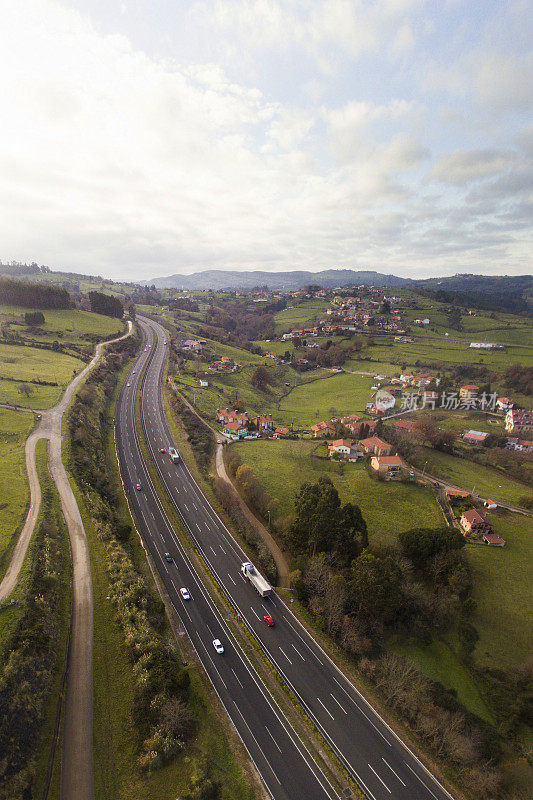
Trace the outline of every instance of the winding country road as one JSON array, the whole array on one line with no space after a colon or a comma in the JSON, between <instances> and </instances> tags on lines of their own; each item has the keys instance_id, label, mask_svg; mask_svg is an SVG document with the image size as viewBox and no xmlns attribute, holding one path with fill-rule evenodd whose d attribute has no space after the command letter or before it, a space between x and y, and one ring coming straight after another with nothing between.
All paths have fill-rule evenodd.
<instances>
[{"instance_id":1,"label":"winding country road","mask_svg":"<svg viewBox=\"0 0 533 800\"><path fill-rule=\"evenodd\" d=\"M73 576L72 624L69 654L61 776L61 800L94 800L94 788L92 732L93 712L93 596L89 552L82 520L61 455L61 425L64 412L68 407L76 390L100 359L105 346L130 336L133 326L129 321L127 333L120 337L97 345L93 358L68 386L60 402L52 408L42 412L38 426L28 438L25 449L27 471L30 488L30 509L0 587L0 603L7 599L16 585L40 510L41 494L35 460L36 442L43 438L48 440L48 465L59 494L62 511L67 525L72 555Z\"/></svg>"}]
</instances>

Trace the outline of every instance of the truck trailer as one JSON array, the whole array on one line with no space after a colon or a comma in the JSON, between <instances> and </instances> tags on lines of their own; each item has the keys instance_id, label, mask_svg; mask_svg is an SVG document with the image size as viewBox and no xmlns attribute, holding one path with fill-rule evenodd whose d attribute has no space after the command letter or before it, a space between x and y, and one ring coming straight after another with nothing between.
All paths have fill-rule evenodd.
<instances>
[{"instance_id":1,"label":"truck trailer","mask_svg":"<svg viewBox=\"0 0 533 800\"><path fill-rule=\"evenodd\" d=\"M244 562L241 567L241 573L257 590L261 597L267 597L271 595L273 590L270 585L255 568L251 562Z\"/></svg>"},{"instance_id":2,"label":"truck trailer","mask_svg":"<svg viewBox=\"0 0 533 800\"><path fill-rule=\"evenodd\" d=\"M171 459L174 463L178 463L180 459L180 458L179 454L175 448L171 447L169 447L168 452L171 458Z\"/></svg>"}]
</instances>

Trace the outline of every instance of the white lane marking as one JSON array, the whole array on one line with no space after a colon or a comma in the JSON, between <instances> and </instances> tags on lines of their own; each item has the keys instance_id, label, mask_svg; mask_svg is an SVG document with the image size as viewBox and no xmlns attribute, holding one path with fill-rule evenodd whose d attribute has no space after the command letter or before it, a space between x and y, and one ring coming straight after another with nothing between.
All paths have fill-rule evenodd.
<instances>
[{"instance_id":1,"label":"white lane marking","mask_svg":"<svg viewBox=\"0 0 533 800\"><path fill-rule=\"evenodd\" d=\"M321 700L317 697L318 702L320 703L326 712L332 718L330 719L334 719L334 717Z\"/></svg>"},{"instance_id":2,"label":"white lane marking","mask_svg":"<svg viewBox=\"0 0 533 800\"><path fill-rule=\"evenodd\" d=\"M232 666L232 671L237 681L241 687L242 688L244 688L243 685L237 675L233 667Z\"/></svg>"},{"instance_id":3,"label":"white lane marking","mask_svg":"<svg viewBox=\"0 0 533 800\"><path fill-rule=\"evenodd\" d=\"M390 748L392 745L385 736L368 716L355 700L346 690L334 676L332 676L335 681L346 695L350 701L354 704L358 711L363 714L363 715L376 731L383 739Z\"/></svg>"},{"instance_id":4,"label":"white lane marking","mask_svg":"<svg viewBox=\"0 0 533 800\"><path fill-rule=\"evenodd\" d=\"M235 581L229 572L228 571L228 576L233 583L235 586L236 584L236 582Z\"/></svg>"},{"instance_id":5,"label":"white lane marking","mask_svg":"<svg viewBox=\"0 0 533 800\"><path fill-rule=\"evenodd\" d=\"M212 546L210 546L210 548L215 556L216 556L216 552Z\"/></svg>"},{"instance_id":6,"label":"white lane marking","mask_svg":"<svg viewBox=\"0 0 533 800\"><path fill-rule=\"evenodd\" d=\"M220 545L220 547L223 553L226 554L226 550Z\"/></svg>"},{"instance_id":7,"label":"white lane marking","mask_svg":"<svg viewBox=\"0 0 533 800\"><path fill-rule=\"evenodd\" d=\"M187 510L188 512L189 510L189 509L186 503L183 504L184 506Z\"/></svg>"},{"instance_id":8,"label":"white lane marking","mask_svg":"<svg viewBox=\"0 0 533 800\"><path fill-rule=\"evenodd\" d=\"M272 740L279 751L281 753L282 751L279 745L271 732L268 727L265 727L265 729L272 739Z\"/></svg>"},{"instance_id":9,"label":"white lane marking","mask_svg":"<svg viewBox=\"0 0 533 800\"><path fill-rule=\"evenodd\" d=\"M178 593L179 593L178 589L175 584L173 579L171 579L171 582L173 587L177 594Z\"/></svg>"},{"instance_id":10,"label":"white lane marking","mask_svg":"<svg viewBox=\"0 0 533 800\"><path fill-rule=\"evenodd\" d=\"M348 713L340 703L338 699L331 693L330 694L330 695L332 698L346 715L348 714Z\"/></svg>"},{"instance_id":11,"label":"white lane marking","mask_svg":"<svg viewBox=\"0 0 533 800\"><path fill-rule=\"evenodd\" d=\"M369 764L368 765L369 767L378 779L389 793L389 794L393 794L389 788L373 767Z\"/></svg>"},{"instance_id":12,"label":"white lane marking","mask_svg":"<svg viewBox=\"0 0 533 800\"><path fill-rule=\"evenodd\" d=\"M201 530L199 524L197 523L195 523L198 530Z\"/></svg>"},{"instance_id":13,"label":"white lane marking","mask_svg":"<svg viewBox=\"0 0 533 800\"><path fill-rule=\"evenodd\" d=\"M405 760L404 762L408 768L422 784L430 793L430 794L438 800L437 796L434 793L428 786L417 774L410 766Z\"/></svg>"},{"instance_id":14,"label":"white lane marking","mask_svg":"<svg viewBox=\"0 0 533 800\"><path fill-rule=\"evenodd\" d=\"M290 659L283 650L280 645L279 649L282 653L287 659L292 666L292 661Z\"/></svg>"},{"instance_id":15,"label":"white lane marking","mask_svg":"<svg viewBox=\"0 0 533 800\"><path fill-rule=\"evenodd\" d=\"M294 644L291 643L292 648L294 649L296 653L300 656L301 659L305 661L306 660L304 656L300 653L294 645Z\"/></svg>"},{"instance_id":16,"label":"white lane marking","mask_svg":"<svg viewBox=\"0 0 533 800\"><path fill-rule=\"evenodd\" d=\"M259 616L253 608L251 606L251 610L254 615L255 615L258 620L260 620L260 617Z\"/></svg>"},{"instance_id":17,"label":"white lane marking","mask_svg":"<svg viewBox=\"0 0 533 800\"><path fill-rule=\"evenodd\" d=\"M264 754L262 749L257 740L251 729L238 706L234 700L235 707L242 719L254 741L259 751ZM281 782L277 776L267 758L264 756L267 764L269 766L272 773L281 786Z\"/></svg>"},{"instance_id":18,"label":"white lane marking","mask_svg":"<svg viewBox=\"0 0 533 800\"><path fill-rule=\"evenodd\" d=\"M407 786L404 782L386 760L382 756L382 759L391 772L392 772L401 784L405 787Z\"/></svg>"}]
</instances>

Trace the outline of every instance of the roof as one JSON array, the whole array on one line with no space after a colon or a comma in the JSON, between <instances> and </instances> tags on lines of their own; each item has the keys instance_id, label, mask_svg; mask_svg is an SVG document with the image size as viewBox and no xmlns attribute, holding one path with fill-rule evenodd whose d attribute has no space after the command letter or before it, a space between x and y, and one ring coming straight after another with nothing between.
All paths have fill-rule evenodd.
<instances>
[{"instance_id":1,"label":"roof","mask_svg":"<svg viewBox=\"0 0 533 800\"><path fill-rule=\"evenodd\" d=\"M352 444L350 440L343 439L339 439L332 442L329 446L332 447L344 446L350 448Z\"/></svg>"},{"instance_id":2,"label":"roof","mask_svg":"<svg viewBox=\"0 0 533 800\"><path fill-rule=\"evenodd\" d=\"M324 430L325 428L332 429L334 428L334 425L330 423L323 421L322 421L312 426L311 425L311 430Z\"/></svg>"},{"instance_id":3,"label":"roof","mask_svg":"<svg viewBox=\"0 0 533 800\"><path fill-rule=\"evenodd\" d=\"M475 385L471 384L473 385L464 385L460 388L463 390L468 390L475 391L479 390L479 386Z\"/></svg>"},{"instance_id":4,"label":"roof","mask_svg":"<svg viewBox=\"0 0 533 800\"><path fill-rule=\"evenodd\" d=\"M467 439L473 441L483 441L490 435L486 432L482 432L473 430L467 430L463 435L463 439Z\"/></svg>"},{"instance_id":5,"label":"roof","mask_svg":"<svg viewBox=\"0 0 533 800\"><path fill-rule=\"evenodd\" d=\"M484 540L491 544L504 544L507 542L497 534L493 532L483 534Z\"/></svg>"},{"instance_id":6,"label":"roof","mask_svg":"<svg viewBox=\"0 0 533 800\"><path fill-rule=\"evenodd\" d=\"M398 467L403 466L403 462L400 456L386 456L382 457L373 457L378 463L379 467Z\"/></svg>"},{"instance_id":7,"label":"roof","mask_svg":"<svg viewBox=\"0 0 533 800\"><path fill-rule=\"evenodd\" d=\"M464 512L462 516L466 521L472 524L483 524L487 521L485 519L476 509L472 508Z\"/></svg>"},{"instance_id":8,"label":"roof","mask_svg":"<svg viewBox=\"0 0 533 800\"><path fill-rule=\"evenodd\" d=\"M413 420L399 420L395 423L398 428L409 431L415 430L416 424Z\"/></svg>"},{"instance_id":9,"label":"roof","mask_svg":"<svg viewBox=\"0 0 533 800\"><path fill-rule=\"evenodd\" d=\"M446 495L449 497L461 497L465 498L470 496L470 492L464 490L451 488L447 488L446 491Z\"/></svg>"},{"instance_id":10,"label":"roof","mask_svg":"<svg viewBox=\"0 0 533 800\"><path fill-rule=\"evenodd\" d=\"M285 434L289 433L289 429L285 427L278 427L275 429L275 433L284 434Z\"/></svg>"},{"instance_id":11,"label":"roof","mask_svg":"<svg viewBox=\"0 0 533 800\"><path fill-rule=\"evenodd\" d=\"M376 447L374 446L383 447L392 447L389 443L379 437L375 436L360 440L360 444L366 447Z\"/></svg>"},{"instance_id":12,"label":"roof","mask_svg":"<svg viewBox=\"0 0 533 800\"><path fill-rule=\"evenodd\" d=\"M231 430L235 430L236 431L244 427L242 423L236 422L230 422L226 424L226 428Z\"/></svg>"}]
</instances>

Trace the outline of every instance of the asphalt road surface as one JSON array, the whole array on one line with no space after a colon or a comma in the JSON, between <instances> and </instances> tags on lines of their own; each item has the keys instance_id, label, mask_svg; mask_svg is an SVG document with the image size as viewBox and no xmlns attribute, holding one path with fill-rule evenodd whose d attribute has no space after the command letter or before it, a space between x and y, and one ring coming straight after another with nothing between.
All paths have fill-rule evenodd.
<instances>
[{"instance_id":1,"label":"asphalt road surface","mask_svg":"<svg viewBox=\"0 0 533 800\"><path fill-rule=\"evenodd\" d=\"M174 446L165 418L161 396L161 379L166 357L168 333L155 322L141 317L149 348L143 356L150 359L142 385L141 417L149 448L165 487L182 520L238 614L306 709L359 786L371 800L450 800L450 795L407 748L338 669L297 620L285 603L276 595L264 600L240 574L240 564L248 559L214 511L182 460L174 464L167 453L170 446ZM131 380L131 386L119 409L119 427L124 430L120 438L119 454L123 449L126 465L125 477L127 486L141 485L141 492L130 491L145 516L147 541L163 576L172 576L176 585L180 585L175 576L177 570L182 581L193 579L180 574L181 564L166 564L161 555L165 550L179 556L172 546L171 530L158 532L152 521L155 499L144 494L148 476L140 455L135 450L132 412L135 383ZM243 711L247 727L255 733L254 719L264 719L255 707L256 698L245 692L249 702L250 718ZM313 797L298 786L295 791L292 779L293 797ZM264 614L272 615L277 625L270 629L264 622ZM213 636L219 636L225 642L226 633L217 628ZM196 605L196 600L185 609L190 613ZM231 658L234 651L234 644L227 651ZM289 776L294 775L294 766L288 769ZM233 699L234 680L230 692ZM195 617L192 628L199 623Z\"/></svg>"},{"instance_id":2,"label":"asphalt road surface","mask_svg":"<svg viewBox=\"0 0 533 800\"><path fill-rule=\"evenodd\" d=\"M117 406L116 439L122 476L142 537L194 647L216 691L271 795L277 800L332 800L337 796L299 741L279 709L261 685L259 677L251 667L225 621L202 586L186 553L179 543L152 484L141 453L134 424L134 399L143 366L150 357L155 337L152 328L145 328L147 347L137 360L121 392ZM220 639L225 649L224 655L217 654L213 646L214 638ZM187 601L182 599L180 592L181 587L186 587L192 598ZM173 558L171 564L165 559L166 552Z\"/></svg>"}]
</instances>

